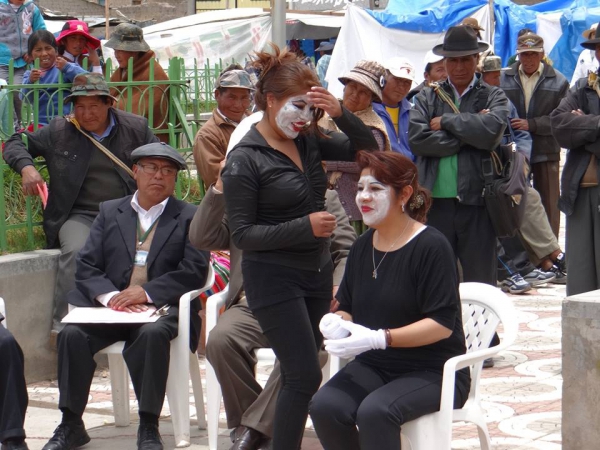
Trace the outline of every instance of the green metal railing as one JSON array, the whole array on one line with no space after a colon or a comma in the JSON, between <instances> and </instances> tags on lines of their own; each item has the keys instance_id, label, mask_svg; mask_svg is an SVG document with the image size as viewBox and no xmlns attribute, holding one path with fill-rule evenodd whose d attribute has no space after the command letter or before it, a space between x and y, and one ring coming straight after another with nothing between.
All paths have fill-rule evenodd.
<instances>
[{"instance_id":1,"label":"green metal railing","mask_svg":"<svg viewBox=\"0 0 600 450\"><path fill-rule=\"evenodd\" d=\"M216 79L224 66L221 61L211 66L208 62L202 67L185 68L182 58L172 58L167 69L168 81L155 80L153 60L150 64L149 81L132 81L133 60L129 60L128 80L107 83L119 101L119 108L145 116L156 135L167 140L169 144L180 151L188 163L188 171L177 178L176 197L198 204L204 193L203 184L195 172L192 150L195 135L201 124L201 113L211 111L215 106L213 94ZM36 197L25 197L22 192L20 175L16 174L2 161L0 169L0 183L4 188L0 201L0 231L0 252L28 250L44 246L45 240L41 229L42 217L41 201ZM14 84L14 68L11 60L9 64L9 74L8 85L0 87L0 141L4 142L14 133L14 98L21 94L21 89L27 89L27 94L23 96L22 117L23 126L33 125L36 130L40 122L39 99L42 94L50 97L45 114L49 119L70 109L68 104L65 111L64 99L70 92L71 83L64 83L61 76L58 84ZM34 162L43 177L48 180L43 159L39 158ZM108 80L113 69L109 60L104 68ZM133 97L140 98L134 105ZM37 60L33 67L39 67Z\"/></svg>"}]
</instances>

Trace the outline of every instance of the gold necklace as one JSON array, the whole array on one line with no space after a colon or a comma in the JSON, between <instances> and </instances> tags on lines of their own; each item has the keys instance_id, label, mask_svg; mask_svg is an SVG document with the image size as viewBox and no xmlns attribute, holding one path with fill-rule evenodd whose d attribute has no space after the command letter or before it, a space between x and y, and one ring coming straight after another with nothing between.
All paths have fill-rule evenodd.
<instances>
[{"instance_id":1,"label":"gold necklace","mask_svg":"<svg viewBox=\"0 0 600 450\"><path fill-rule=\"evenodd\" d=\"M407 221L407 223L401 233L398 237L384 254L378 265L376 267L375 262L375 258L374 254L375 250L374 239L375 236L373 234L372 257L373 269L372 277L377 280L377 271L380 266L387 255L401 238L407 229L411 221L410 217Z\"/></svg>"}]
</instances>

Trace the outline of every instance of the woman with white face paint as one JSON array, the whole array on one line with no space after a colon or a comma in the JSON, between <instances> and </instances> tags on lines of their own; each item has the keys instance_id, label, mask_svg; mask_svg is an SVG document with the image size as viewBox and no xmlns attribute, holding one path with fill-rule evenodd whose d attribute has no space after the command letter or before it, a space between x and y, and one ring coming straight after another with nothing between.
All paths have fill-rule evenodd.
<instances>
[{"instance_id":1,"label":"woman with white face paint","mask_svg":"<svg viewBox=\"0 0 600 450\"><path fill-rule=\"evenodd\" d=\"M400 428L403 423L439 410L443 366L450 357L466 353L459 296L456 261L449 243L438 230L424 225L431 201L429 192L419 186L416 165L401 154L382 152L368 153L360 152L357 160L361 171L356 202L362 213L364 222L371 228L356 241L350 252L343 281L337 295L340 305L338 312L325 315L320 323L327 351L333 355L344 358L356 357L316 393L310 405L310 415L324 450L398 450L400 443ZM467 399L470 385L469 368L456 372L455 408L461 407Z\"/></svg>"},{"instance_id":2,"label":"woman with white face paint","mask_svg":"<svg viewBox=\"0 0 600 450\"><path fill-rule=\"evenodd\" d=\"M309 401L320 385L321 374L317 353L323 340L318 325L321 317L329 311L333 285L332 279L333 269L329 247L329 239L336 225L334 216L324 211L324 197L327 181L321 160L354 160L356 150L378 148L371 132L362 122L341 106L339 101L319 85L317 76L292 53L274 47L274 54L258 53L253 65L260 71L254 102L264 113L263 117L228 154L222 177L226 206L233 243L243 251L242 270L247 301L280 362L283 384L278 399L272 444L274 450L298 450L300 446L307 417ZM317 129L317 123L324 110L332 117L344 133L323 133ZM253 449L236 442L233 449Z\"/></svg>"}]
</instances>

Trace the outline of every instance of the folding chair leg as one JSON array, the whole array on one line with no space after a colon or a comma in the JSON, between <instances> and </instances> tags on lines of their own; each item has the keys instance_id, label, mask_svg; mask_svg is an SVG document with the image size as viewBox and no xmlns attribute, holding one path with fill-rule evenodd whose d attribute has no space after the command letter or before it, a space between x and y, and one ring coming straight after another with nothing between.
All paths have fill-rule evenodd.
<instances>
[{"instance_id":1,"label":"folding chair leg","mask_svg":"<svg viewBox=\"0 0 600 450\"><path fill-rule=\"evenodd\" d=\"M195 402L198 425L198 428L204 430L207 428L203 391L198 358L195 353L190 353L190 374Z\"/></svg>"},{"instance_id":2,"label":"folding chair leg","mask_svg":"<svg viewBox=\"0 0 600 450\"><path fill-rule=\"evenodd\" d=\"M118 354L108 354L109 368L110 373L112 397L115 420L115 425L120 427L129 426L130 422L129 387L129 377L128 370L122 355Z\"/></svg>"}]
</instances>

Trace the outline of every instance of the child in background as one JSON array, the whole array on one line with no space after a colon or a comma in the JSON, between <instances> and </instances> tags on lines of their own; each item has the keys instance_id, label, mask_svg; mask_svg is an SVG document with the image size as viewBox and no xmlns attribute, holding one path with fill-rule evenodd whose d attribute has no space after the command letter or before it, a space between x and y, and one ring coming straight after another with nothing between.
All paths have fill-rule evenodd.
<instances>
[{"instance_id":1,"label":"child in background","mask_svg":"<svg viewBox=\"0 0 600 450\"><path fill-rule=\"evenodd\" d=\"M89 30L88 26L85 22L77 20L70 20L65 23L56 41L58 45L58 54L68 61L83 67L83 62L86 57L88 58L87 70L93 72L102 74L102 68L99 57L96 51L100 46L100 40L89 34Z\"/></svg>"},{"instance_id":2,"label":"child in background","mask_svg":"<svg viewBox=\"0 0 600 450\"><path fill-rule=\"evenodd\" d=\"M23 78L23 84L32 84L38 81L42 84L54 84L59 82L59 75L62 71L63 82L71 83L76 75L87 72L78 65L70 62L58 55L57 44L53 34L46 30L40 30L33 33L28 40L28 54L31 61L39 60L39 68L26 71ZM59 110L57 88L47 88L39 91L38 112L38 124L47 125L53 116L61 116L70 112L70 104L64 105L63 109ZM23 88L21 96L33 105L34 98L32 89Z\"/></svg>"},{"instance_id":3,"label":"child in background","mask_svg":"<svg viewBox=\"0 0 600 450\"><path fill-rule=\"evenodd\" d=\"M38 30L46 29L44 20L37 6L30 0L0 0L0 79L9 82L9 63L12 58L14 62L14 84L21 84L27 63L26 58L27 40L32 33ZM14 94L14 124L15 130L20 129L21 113L21 100Z\"/></svg>"}]
</instances>

